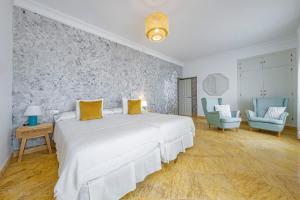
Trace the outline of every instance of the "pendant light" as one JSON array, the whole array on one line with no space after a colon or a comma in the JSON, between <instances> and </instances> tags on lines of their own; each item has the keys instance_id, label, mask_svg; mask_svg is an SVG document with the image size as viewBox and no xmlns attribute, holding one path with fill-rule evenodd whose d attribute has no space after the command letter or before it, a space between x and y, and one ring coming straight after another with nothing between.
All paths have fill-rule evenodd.
<instances>
[{"instance_id":1,"label":"pendant light","mask_svg":"<svg viewBox=\"0 0 300 200\"><path fill-rule=\"evenodd\" d=\"M145 33L147 38L151 41L157 42L160 41L164 40L168 35L169 31L168 16L163 13L159 12L155 12L151 14L146 18L145 27Z\"/></svg>"}]
</instances>

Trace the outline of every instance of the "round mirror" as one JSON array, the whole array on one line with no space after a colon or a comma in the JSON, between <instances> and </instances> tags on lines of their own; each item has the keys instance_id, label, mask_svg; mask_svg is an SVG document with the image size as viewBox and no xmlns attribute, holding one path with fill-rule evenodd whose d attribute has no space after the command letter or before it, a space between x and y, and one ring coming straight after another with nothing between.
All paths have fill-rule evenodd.
<instances>
[{"instance_id":1,"label":"round mirror","mask_svg":"<svg viewBox=\"0 0 300 200\"><path fill-rule=\"evenodd\" d=\"M224 94L229 88L229 80L227 77L220 73L216 73L212 74L209 74L203 81L203 89L208 95L213 96L220 96Z\"/></svg>"}]
</instances>

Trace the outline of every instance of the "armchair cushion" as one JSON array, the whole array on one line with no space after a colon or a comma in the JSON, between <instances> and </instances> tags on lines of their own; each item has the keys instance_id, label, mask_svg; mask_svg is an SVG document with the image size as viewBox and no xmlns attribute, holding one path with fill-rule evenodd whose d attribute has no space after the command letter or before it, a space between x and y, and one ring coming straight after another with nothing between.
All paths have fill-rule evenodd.
<instances>
[{"instance_id":1,"label":"armchair cushion","mask_svg":"<svg viewBox=\"0 0 300 200\"><path fill-rule=\"evenodd\" d=\"M220 119L222 123L230 123L241 122L241 118L224 118Z\"/></svg>"},{"instance_id":2,"label":"armchair cushion","mask_svg":"<svg viewBox=\"0 0 300 200\"><path fill-rule=\"evenodd\" d=\"M270 106L267 111L264 117L264 118L275 119L280 119L281 114L285 111L286 107L272 107Z\"/></svg>"},{"instance_id":3,"label":"armchair cushion","mask_svg":"<svg viewBox=\"0 0 300 200\"><path fill-rule=\"evenodd\" d=\"M226 104L222 105L215 105L215 111L219 111L220 113L221 118L229 118L233 116L231 116L230 105Z\"/></svg>"},{"instance_id":4,"label":"armchair cushion","mask_svg":"<svg viewBox=\"0 0 300 200\"><path fill-rule=\"evenodd\" d=\"M284 124L284 120L273 119L258 117L252 117L248 120L251 121L265 123L275 124L282 125Z\"/></svg>"}]
</instances>

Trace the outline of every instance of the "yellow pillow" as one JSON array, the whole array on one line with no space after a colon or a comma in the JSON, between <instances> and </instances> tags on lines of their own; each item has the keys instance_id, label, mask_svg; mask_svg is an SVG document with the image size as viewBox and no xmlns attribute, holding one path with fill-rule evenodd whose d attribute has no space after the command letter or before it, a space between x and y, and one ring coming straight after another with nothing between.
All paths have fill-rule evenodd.
<instances>
[{"instance_id":1,"label":"yellow pillow","mask_svg":"<svg viewBox=\"0 0 300 200\"><path fill-rule=\"evenodd\" d=\"M102 100L98 100L100 101L81 101L79 102L80 110L80 120L82 121L87 120L100 119L103 117L102 112L102 108L103 104Z\"/></svg>"},{"instance_id":2,"label":"yellow pillow","mask_svg":"<svg viewBox=\"0 0 300 200\"><path fill-rule=\"evenodd\" d=\"M128 114L139 114L143 113L141 111L141 102L143 101L139 100L128 100Z\"/></svg>"}]
</instances>

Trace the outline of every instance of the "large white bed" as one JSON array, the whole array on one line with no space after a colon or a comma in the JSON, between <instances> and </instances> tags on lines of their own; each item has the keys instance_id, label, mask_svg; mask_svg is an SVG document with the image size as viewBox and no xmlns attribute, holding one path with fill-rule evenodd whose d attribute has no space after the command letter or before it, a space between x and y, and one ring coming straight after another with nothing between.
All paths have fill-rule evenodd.
<instances>
[{"instance_id":1,"label":"large white bed","mask_svg":"<svg viewBox=\"0 0 300 200\"><path fill-rule=\"evenodd\" d=\"M79 121L75 119L70 119L59 121L55 124L54 140L56 144L59 167L59 179L55 187L55 195L58 200L67 200L78 199L82 200L109 199L119 199L127 193L135 189L136 183L142 181L148 175L161 169L161 162L168 162L175 159L178 153L183 151L193 145L193 137L195 132L195 128L191 118L173 115L168 115L153 113L145 113L136 115L125 115L119 114L109 115L99 120L83 121Z\"/></svg>"}]
</instances>

